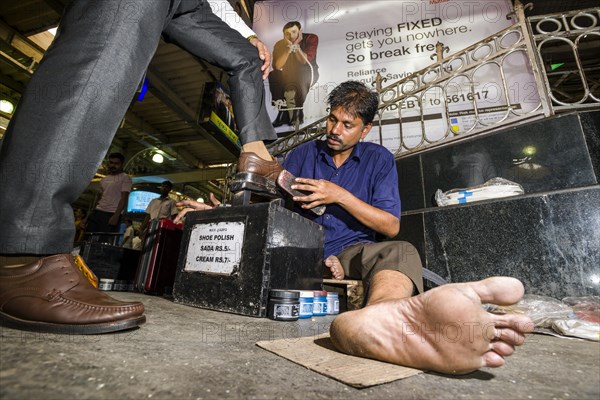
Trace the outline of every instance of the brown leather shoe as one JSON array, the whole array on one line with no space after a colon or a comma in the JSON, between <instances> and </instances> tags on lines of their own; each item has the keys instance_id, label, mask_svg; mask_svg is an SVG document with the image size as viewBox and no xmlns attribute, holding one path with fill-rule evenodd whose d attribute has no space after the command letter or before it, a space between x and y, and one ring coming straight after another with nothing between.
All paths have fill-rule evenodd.
<instances>
[{"instance_id":1,"label":"brown leather shoe","mask_svg":"<svg viewBox=\"0 0 600 400\"><path fill-rule=\"evenodd\" d=\"M276 160L268 161L262 159L252 152L242 152L238 162L238 172L247 172L262 176L273 181L275 181L283 168Z\"/></svg>"},{"instance_id":2,"label":"brown leather shoe","mask_svg":"<svg viewBox=\"0 0 600 400\"><path fill-rule=\"evenodd\" d=\"M137 327L145 322L144 307L141 302L124 302L116 300L92 286L75 265L71 254L61 254L40 259L39 261L15 268L0 268L0 322L19 329L43 332L71 334L92 334L112 332Z\"/></svg>"}]
</instances>

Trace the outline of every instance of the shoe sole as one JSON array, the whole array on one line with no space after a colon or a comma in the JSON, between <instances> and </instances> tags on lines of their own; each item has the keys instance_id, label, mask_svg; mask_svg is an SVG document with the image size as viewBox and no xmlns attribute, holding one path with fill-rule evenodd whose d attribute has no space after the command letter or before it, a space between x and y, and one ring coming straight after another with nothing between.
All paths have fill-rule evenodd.
<instances>
[{"instance_id":1,"label":"shoe sole","mask_svg":"<svg viewBox=\"0 0 600 400\"><path fill-rule=\"evenodd\" d=\"M292 197L304 196L312 194L311 192L297 190L291 188L291 185L294 184L296 177L287 170L282 170L277 179L277 185L287 194ZM326 209L325 205L320 205L307 210L319 216L323 215ZM300 202L297 203L301 204Z\"/></svg>"},{"instance_id":2,"label":"shoe sole","mask_svg":"<svg viewBox=\"0 0 600 400\"><path fill-rule=\"evenodd\" d=\"M248 172L239 172L234 177L231 183L231 192L235 193L244 190L249 190L257 193L270 195L273 197L280 197L274 181L257 174Z\"/></svg>"},{"instance_id":3,"label":"shoe sole","mask_svg":"<svg viewBox=\"0 0 600 400\"><path fill-rule=\"evenodd\" d=\"M146 316L142 316L130 319L108 323L79 325L75 324L58 324L24 320L10 316L4 313L0 312L0 325L17 329L37 332L63 334L84 335L103 334L136 328L146 322Z\"/></svg>"}]
</instances>

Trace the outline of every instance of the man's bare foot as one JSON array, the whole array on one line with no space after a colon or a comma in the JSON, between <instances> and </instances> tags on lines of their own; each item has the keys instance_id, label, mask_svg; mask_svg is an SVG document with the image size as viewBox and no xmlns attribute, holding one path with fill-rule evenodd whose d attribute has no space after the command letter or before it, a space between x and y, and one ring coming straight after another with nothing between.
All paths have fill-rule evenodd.
<instances>
[{"instance_id":1,"label":"man's bare foot","mask_svg":"<svg viewBox=\"0 0 600 400\"><path fill-rule=\"evenodd\" d=\"M475 282L444 285L409 299L382 301L362 309L341 314L333 322L330 330L332 341L339 350L349 354L417 368L451 374L461 374L470 372L482 367L501 367L505 362L504 358L513 354L514 347L524 343L524 334L533 331L533 323L527 316L516 314L494 315L483 310L482 303L509 305L518 302L524 292L523 285L517 279L505 277L494 277Z\"/></svg>"},{"instance_id":2,"label":"man's bare foot","mask_svg":"<svg viewBox=\"0 0 600 400\"><path fill-rule=\"evenodd\" d=\"M344 278L345 274L342 266L339 260L336 256L330 255L324 262L325 264L330 270L334 279L338 280L342 280Z\"/></svg>"}]
</instances>

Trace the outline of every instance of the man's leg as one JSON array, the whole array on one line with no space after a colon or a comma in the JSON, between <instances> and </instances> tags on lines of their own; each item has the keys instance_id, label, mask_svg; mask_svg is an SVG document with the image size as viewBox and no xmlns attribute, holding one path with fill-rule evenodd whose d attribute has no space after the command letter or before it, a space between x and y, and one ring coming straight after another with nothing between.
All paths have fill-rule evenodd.
<instances>
[{"instance_id":1,"label":"man's leg","mask_svg":"<svg viewBox=\"0 0 600 400\"><path fill-rule=\"evenodd\" d=\"M110 228L109 221L113 214L113 213L106 212L98 210L93 210L88 218L86 231L90 233L97 232L110 232Z\"/></svg>"},{"instance_id":2,"label":"man's leg","mask_svg":"<svg viewBox=\"0 0 600 400\"><path fill-rule=\"evenodd\" d=\"M162 0L79 0L71 3L61 22L57 37L28 85L6 134L0 153L0 253L5 255L0 261L5 265L25 262L14 258L22 254L37 255L57 254L20 267L0 268L0 321L24 329L61 333L99 333L116 331L137 326L145 321L143 305L138 302L130 303L120 302L95 289L85 278L68 254L71 250L75 231L71 205L91 180L108 148L158 43L172 3Z\"/></svg>"},{"instance_id":3,"label":"man's leg","mask_svg":"<svg viewBox=\"0 0 600 400\"><path fill-rule=\"evenodd\" d=\"M296 118L300 124L304 123L304 108L305 102L311 86L311 78L312 76L310 71L304 71L298 81L298 88L296 91L295 99L295 103L299 108L295 114Z\"/></svg>"},{"instance_id":4,"label":"man's leg","mask_svg":"<svg viewBox=\"0 0 600 400\"><path fill-rule=\"evenodd\" d=\"M29 83L6 133L0 154L0 254L35 254L44 255L70 252L74 235L73 211L70 205L76 200L95 174L130 103L136 88L157 46L169 9L170 2L162 0L79 0L71 3L63 19L55 42L47 51L41 64Z\"/></svg>"},{"instance_id":5,"label":"man's leg","mask_svg":"<svg viewBox=\"0 0 600 400\"><path fill-rule=\"evenodd\" d=\"M269 74L268 78L270 93L271 93L272 105L277 107L277 105L283 103L285 98L284 99L283 76L282 71L278 70L272 70Z\"/></svg>"},{"instance_id":6,"label":"man's leg","mask_svg":"<svg viewBox=\"0 0 600 400\"><path fill-rule=\"evenodd\" d=\"M289 121L289 117L288 112L280 109L288 108L287 107L285 100L282 79L282 71L278 70L272 70L269 74L268 78L272 101L272 105L277 111L277 118L271 123L275 128L288 123Z\"/></svg>"},{"instance_id":7,"label":"man's leg","mask_svg":"<svg viewBox=\"0 0 600 400\"><path fill-rule=\"evenodd\" d=\"M419 293L423 292L422 263L416 248L408 242L400 241L386 241L377 243L360 243L350 246L336 256L330 256L325 260L325 264L330 270L335 279L343 279L347 277L351 279L362 279L365 289L365 303L372 303L384 300L411 297L415 292Z\"/></svg>"},{"instance_id":8,"label":"man's leg","mask_svg":"<svg viewBox=\"0 0 600 400\"><path fill-rule=\"evenodd\" d=\"M102 233L112 232L116 226L111 226L109 223L110 218L112 217L113 213L106 212L98 210L93 210L87 221L87 225L86 232L91 234L93 233L104 232ZM110 243L112 238L110 236L102 235L96 235L92 240L104 243Z\"/></svg>"},{"instance_id":9,"label":"man's leg","mask_svg":"<svg viewBox=\"0 0 600 400\"><path fill-rule=\"evenodd\" d=\"M504 305L515 304L523 296L523 286L517 279L498 277L472 283L445 285L411 298L415 290L422 291L414 280L413 271L414 257L408 256L403 260L412 259L407 274L397 270L380 269L374 272L372 278L366 282L369 286L367 304L363 309L343 313L333 321L330 332L332 339L337 348L345 353L428 370L453 374L466 373L482 367L498 367L504 364L504 357L511 355L516 347L524 342L524 333L533 330L533 325L527 317L520 315L510 315L498 316L485 312L482 307L482 302ZM346 272L351 275L351 269L359 268L363 260L368 260L371 256L356 256L360 250L350 248L350 253L356 253L350 259L341 254ZM411 254L415 248L403 241L399 245ZM409 265L400 258L397 265ZM369 273L363 271L363 276L367 278Z\"/></svg>"},{"instance_id":10,"label":"man's leg","mask_svg":"<svg viewBox=\"0 0 600 400\"><path fill-rule=\"evenodd\" d=\"M194 55L222 68L228 73L229 79L230 94L235 114L236 123L240 131L240 138L245 152L253 152L266 161L272 159L262 141L278 139L267 112L265 103L266 99L261 69L262 61L259 59L257 49L237 32L231 28L212 12L209 3L203 0L189 0L182 3L164 32L166 39L180 46Z\"/></svg>"},{"instance_id":11,"label":"man's leg","mask_svg":"<svg viewBox=\"0 0 600 400\"><path fill-rule=\"evenodd\" d=\"M371 281L366 305L370 305L389 300L404 299L411 297L415 293L413 281L400 271L390 270L382 270L375 273Z\"/></svg>"},{"instance_id":12,"label":"man's leg","mask_svg":"<svg viewBox=\"0 0 600 400\"><path fill-rule=\"evenodd\" d=\"M296 110L293 109L297 107L296 100L296 89L293 85L289 85L284 92L284 96L286 101L286 105L289 118L289 124L294 124L294 115L296 114Z\"/></svg>"}]
</instances>

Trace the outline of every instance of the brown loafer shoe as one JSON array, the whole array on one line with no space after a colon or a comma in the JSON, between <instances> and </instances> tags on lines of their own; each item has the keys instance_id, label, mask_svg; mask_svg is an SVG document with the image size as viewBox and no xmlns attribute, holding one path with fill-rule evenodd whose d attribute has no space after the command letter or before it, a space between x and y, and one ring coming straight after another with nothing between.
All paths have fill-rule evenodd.
<instances>
[{"instance_id":1,"label":"brown loafer shoe","mask_svg":"<svg viewBox=\"0 0 600 400\"><path fill-rule=\"evenodd\" d=\"M262 176L274 182L277 178L279 174L284 168L275 160L270 161L264 160L252 152L242 152L238 162L238 172L242 172L251 173Z\"/></svg>"},{"instance_id":2,"label":"brown loafer shoe","mask_svg":"<svg viewBox=\"0 0 600 400\"><path fill-rule=\"evenodd\" d=\"M36 262L19 267L9 268L0 268L0 322L19 329L53 333L76 334L94 334L112 332L137 327L145 322L144 307L141 302L123 302L112 298L92 286L75 265L71 254L62 254L44 258Z\"/></svg>"}]
</instances>

